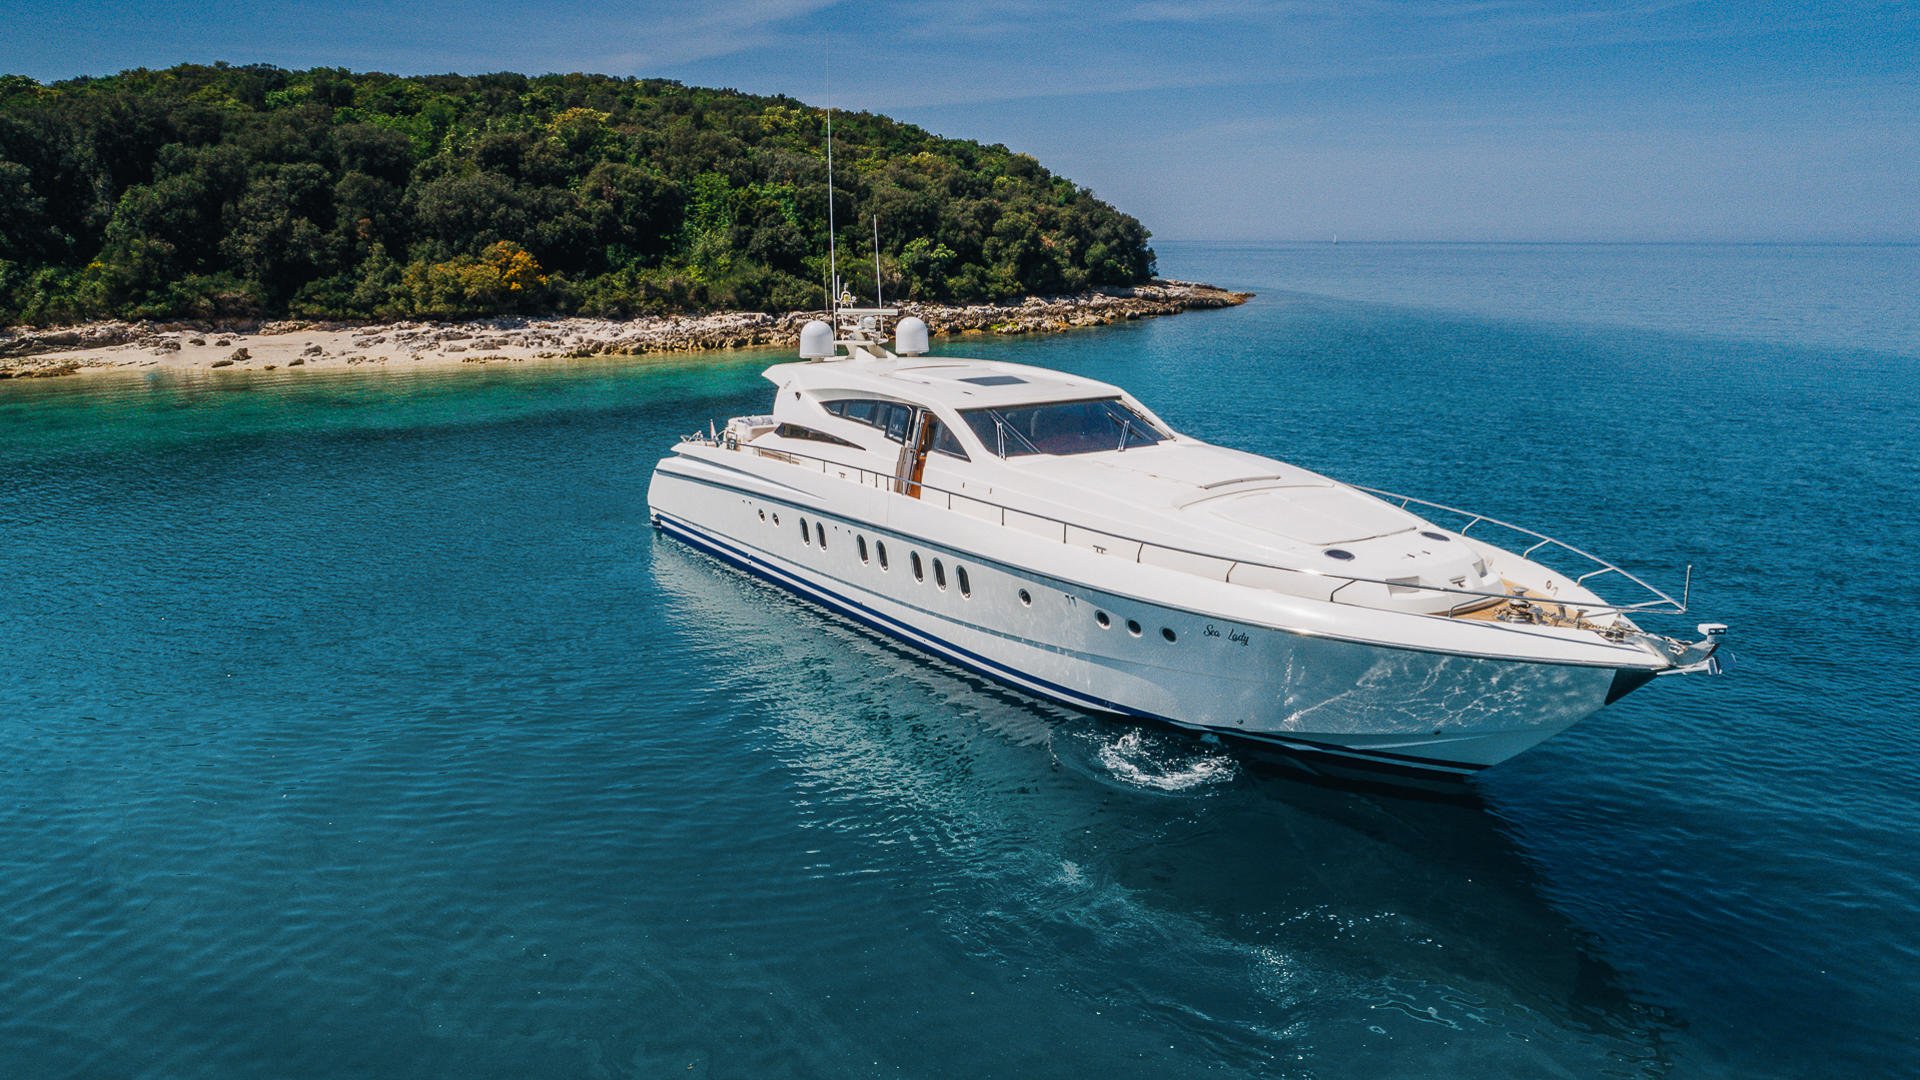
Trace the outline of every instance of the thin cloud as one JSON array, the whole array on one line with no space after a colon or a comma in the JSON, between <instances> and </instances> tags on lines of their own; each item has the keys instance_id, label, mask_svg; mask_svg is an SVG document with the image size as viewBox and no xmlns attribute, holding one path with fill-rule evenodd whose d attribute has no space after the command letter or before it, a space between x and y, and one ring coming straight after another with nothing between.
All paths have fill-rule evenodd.
<instances>
[{"instance_id":1,"label":"thin cloud","mask_svg":"<svg viewBox=\"0 0 1920 1080\"><path fill-rule=\"evenodd\" d=\"M685 3L671 5L673 11L664 15L650 14L644 29L646 46L603 55L601 62L610 70L641 70L667 68L746 53L789 42L795 39L799 21L837 5L838 0L750 0L730 3ZM598 32L604 36L608 27L603 21Z\"/></svg>"}]
</instances>

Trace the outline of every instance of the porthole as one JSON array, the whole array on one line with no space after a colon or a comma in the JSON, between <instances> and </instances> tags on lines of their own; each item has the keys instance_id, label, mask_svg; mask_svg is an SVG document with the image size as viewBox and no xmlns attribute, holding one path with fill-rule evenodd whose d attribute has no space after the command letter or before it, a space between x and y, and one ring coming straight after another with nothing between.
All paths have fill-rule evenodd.
<instances>
[{"instance_id":1,"label":"porthole","mask_svg":"<svg viewBox=\"0 0 1920 1080\"><path fill-rule=\"evenodd\" d=\"M799 521L800 531L803 545L809 543L811 539L809 521L803 517Z\"/></svg>"},{"instance_id":2,"label":"porthole","mask_svg":"<svg viewBox=\"0 0 1920 1080\"><path fill-rule=\"evenodd\" d=\"M1096 611L1095 620L1098 625L1103 629L1109 628L1111 624L1110 616L1105 611Z\"/></svg>"},{"instance_id":3,"label":"porthole","mask_svg":"<svg viewBox=\"0 0 1920 1080\"><path fill-rule=\"evenodd\" d=\"M883 541L876 542L876 555L880 568L884 571L889 570L889 564L887 550Z\"/></svg>"},{"instance_id":4,"label":"porthole","mask_svg":"<svg viewBox=\"0 0 1920 1080\"><path fill-rule=\"evenodd\" d=\"M971 597L971 591L968 573L965 567L956 565L955 574L959 589L963 597Z\"/></svg>"},{"instance_id":5,"label":"porthole","mask_svg":"<svg viewBox=\"0 0 1920 1080\"><path fill-rule=\"evenodd\" d=\"M1018 597L1021 603L1026 606L1031 606L1032 600L1030 593L1025 588L1018 591Z\"/></svg>"},{"instance_id":6,"label":"porthole","mask_svg":"<svg viewBox=\"0 0 1920 1080\"><path fill-rule=\"evenodd\" d=\"M864 564L869 562L869 553L867 543L863 535L857 537L857 548L860 561Z\"/></svg>"},{"instance_id":7,"label":"porthole","mask_svg":"<svg viewBox=\"0 0 1920 1080\"><path fill-rule=\"evenodd\" d=\"M1143 633L1141 625L1135 620L1129 619L1126 624L1128 632L1133 636L1138 637Z\"/></svg>"},{"instance_id":8,"label":"porthole","mask_svg":"<svg viewBox=\"0 0 1920 1080\"><path fill-rule=\"evenodd\" d=\"M1445 542L1450 541L1450 537L1444 534L1434 531L1424 530L1420 533L1421 536L1432 540Z\"/></svg>"},{"instance_id":9,"label":"porthole","mask_svg":"<svg viewBox=\"0 0 1920 1080\"><path fill-rule=\"evenodd\" d=\"M1328 557L1340 561L1350 561L1356 557L1348 550L1334 548L1325 550L1324 554Z\"/></svg>"},{"instance_id":10,"label":"porthole","mask_svg":"<svg viewBox=\"0 0 1920 1080\"><path fill-rule=\"evenodd\" d=\"M1167 627L1162 627L1160 633L1164 640L1170 643L1177 642L1177 637L1175 631Z\"/></svg>"},{"instance_id":11,"label":"porthole","mask_svg":"<svg viewBox=\"0 0 1920 1080\"><path fill-rule=\"evenodd\" d=\"M767 515L765 509L760 509L758 512L759 520L763 522L767 521Z\"/></svg>"},{"instance_id":12,"label":"porthole","mask_svg":"<svg viewBox=\"0 0 1920 1080\"><path fill-rule=\"evenodd\" d=\"M776 511L772 516L772 524L777 527L780 523L779 515Z\"/></svg>"},{"instance_id":13,"label":"porthole","mask_svg":"<svg viewBox=\"0 0 1920 1080\"><path fill-rule=\"evenodd\" d=\"M826 536L826 528L824 523L815 522L815 535L817 544L820 549L825 550L827 545Z\"/></svg>"},{"instance_id":14,"label":"porthole","mask_svg":"<svg viewBox=\"0 0 1920 1080\"><path fill-rule=\"evenodd\" d=\"M933 561L933 567L935 582L938 588L944 591L947 587L947 582L945 570L942 560L935 558Z\"/></svg>"},{"instance_id":15,"label":"porthole","mask_svg":"<svg viewBox=\"0 0 1920 1080\"><path fill-rule=\"evenodd\" d=\"M910 552L910 563L913 575L917 581L924 581L924 568L922 559L920 555L917 551Z\"/></svg>"}]
</instances>

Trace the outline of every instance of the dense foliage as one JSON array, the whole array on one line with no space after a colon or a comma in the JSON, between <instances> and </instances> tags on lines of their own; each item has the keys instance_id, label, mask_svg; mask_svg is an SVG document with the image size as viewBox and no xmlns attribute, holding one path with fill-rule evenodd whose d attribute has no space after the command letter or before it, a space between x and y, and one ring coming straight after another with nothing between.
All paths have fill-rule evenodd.
<instances>
[{"instance_id":1,"label":"dense foliage","mask_svg":"<svg viewBox=\"0 0 1920 1080\"><path fill-rule=\"evenodd\" d=\"M780 310L819 307L824 294L827 207L822 113L791 99L592 75L413 77L216 64L46 84L0 75L0 321L61 322L103 317L445 317L559 310L612 316L721 308ZM834 131L842 273L855 293L871 294L872 215L878 215L887 293L931 300L981 300L1141 281L1153 271L1143 226L1022 153L934 135L880 115L837 114Z\"/></svg>"}]
</instances>

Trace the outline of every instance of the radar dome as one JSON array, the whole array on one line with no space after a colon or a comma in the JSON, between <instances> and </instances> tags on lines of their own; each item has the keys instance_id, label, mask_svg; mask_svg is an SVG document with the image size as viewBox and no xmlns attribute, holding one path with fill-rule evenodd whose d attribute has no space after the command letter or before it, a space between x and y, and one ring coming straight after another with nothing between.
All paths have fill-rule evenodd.
<instances>
[{"instance_id":1,"label":"radar dome","mask_svg":"<svg viewBox=\"0 0 1920 1080\"><path fill-rule=\"evenodd\" d=\"M833 329L826 321L815 319L805 323L801 329L800 335L799 356L804 359L816 360L832 358L835 354L834 335Z\"/></svg>"},{"instance_id":2,"label":"radar dome","mask_svg":"<svg viewBox=\"0 0 1920 1080\"><path fill-rule=\"evenodd\" d=\"M927 323L918 317L909 316L901 319L896 325L896 354L903 356L916 356L923 355L929 351L929 328Z\"/></svg>"}]
</instances>

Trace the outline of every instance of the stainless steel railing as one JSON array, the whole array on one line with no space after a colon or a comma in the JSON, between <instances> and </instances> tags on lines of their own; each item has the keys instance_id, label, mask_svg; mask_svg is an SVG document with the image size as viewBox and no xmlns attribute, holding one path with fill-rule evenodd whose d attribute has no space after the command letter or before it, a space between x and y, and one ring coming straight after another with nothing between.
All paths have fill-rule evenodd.
<instances>
[{"instance_id":1,"label":"stainless steel railing","mask_svg":"<svg viewBox=\"0 0 1920 1080\"><path fill-rule=\"evenodd\" d=\"M1038 522L1058 527L1060 543L1072 544L1075 529L1089 539L1080 545L1108 555L1112 546L1134 546L1134 562L1150 562L1144 556L1148 550L1225 565L1218 580L1233 582L1236 570L1270 571L1335 582L1326 599L1339 603L1338 593L1352 584L1369 584L1397 590L1445 594L1462 597L1446 614L1482 606L1487 602L1521 599L1514 594L1366 577L1317 569L1260 562L1130 537L925 483L915 483L921 501L931 502L927 495L939 496L947 510L955 510L955 500L993 510L1001 527L1009 527L1009 514L1024 524L1015 526L1032 535L1046 535L1023 523ZM1533 540L1520 557L1530 559L1542 549L1556 550L1581 560L1590 568L1575 576L1562 569L1577 585L1607 574L1616 574L1650 594L1648 599L1626 604L1593 603L1534 594L1524 598L1538 605L1578 610L1578 617L1641 614L1685 614L1687 605L1628 571L1593 554L1542 533L1485 515L1422 499L1353 484L1355 489L1406 507L1412 504L1465 517L1467 524L1453 531L1462 536L1479 524L1505 529ZM687 436L683 442L728 449L803 467L817 465L820 473L884 490L894 490L895 476L855 464L790 450L754 446L703 433ZM1091 542L1094 537L1116 542L1105 546ZM977 520L996 520L973 513Z\"/></svg>"},{"instance_id":2,"label":"stainless steel railing","mask_svg":"<svg viewBox=\"0 0 1920 1080\"><path fill-rule=\"evenodd\" d=\"M1463 536L1476 525L1483 523L1527 537L1534 542L1520 553L1522 558L1530 559L1543 548L1556 548L1595 567L1574 577L1574 583L1584 585L1589 580L1608 574L1617 574L1651 594L1654 598L1626 610L1659 610L1666 613L1681 614L1688 610L1685 600L1678 600L1632 573L1589 552L1542 533L1486 515L1415 497L1360 485L1352 485L1357 489L1390 501L1397 501L1404 510L1411 504L1456 515L1468 521L1454 531ZM1688 568L1688 586L1692 567Z\"/></svg>"}]
</instances>

